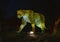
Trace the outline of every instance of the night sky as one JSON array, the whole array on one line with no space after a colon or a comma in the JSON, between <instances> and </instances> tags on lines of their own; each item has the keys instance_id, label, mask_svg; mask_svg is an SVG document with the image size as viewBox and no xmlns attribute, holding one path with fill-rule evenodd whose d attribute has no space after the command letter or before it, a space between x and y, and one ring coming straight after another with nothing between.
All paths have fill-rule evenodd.
<instances>
[{"instance_id":1,"label":"night sky","mask_svg":"<svg viewBox=\"0 0 60 42\"><path fill-rule=\"evenodd\" d=\"M40 12L44 14L47 20L49 19L50 20L51 18L51 22L52 21L59 17L60 16L59 13L59 9L60 5L59 7L59 1L53 0L49 1L51 0L36 0L38 1L32 0L1 0L0 3L1 3L0 6L0 11L1 11L3 15L2 18L7 19L9 19L15 16L16 16L16 10L21 9L30 9L35 11Z\"/></svg>"},{"instance_id":2,"label":"night sky","mask_svg":"<svg viewBox=\"0 0 60 42\"><path fill-rule=\"evenodd\" d=\"M17 24L17 18L16 11L19 9L29 9L33 10L37 12L43 13L43 15L45 15L46 20L46 24L48 28L52 28L54 24L54 21L58 18L60 17L60 11L59 0L35 0L37 1L33 0L0 0L0 15L1 13L0 18L1 19L0 22L2 26L1 25L2 29L1 28L2 32L5 32L3 34L8 31L13 30L11 31L16 31L17 29L16 30L17 27L18 22Z\"/></svg>"}]
</instances>

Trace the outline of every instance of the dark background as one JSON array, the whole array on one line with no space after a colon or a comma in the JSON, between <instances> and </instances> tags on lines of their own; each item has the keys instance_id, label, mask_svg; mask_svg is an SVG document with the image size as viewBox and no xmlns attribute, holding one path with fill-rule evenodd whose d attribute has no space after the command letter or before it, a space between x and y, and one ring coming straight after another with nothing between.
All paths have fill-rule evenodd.
<instances>
[{"instance_id":1,"label":"dark background","mask_svg":"<svg viewBox=\"0 0 60 42\"><path fill-rule=\"evenodd\" d=\"M35 0L37 1L33 0L0 0L0 24L1 30L0 31L1 31L3 36L2 37L4 38L6 33L11 32L15 32L18 28L17 27L18 23L16 14L16 10L21 9L29 9L33 10L37 12L43 13L44 16L45 14L46 21L46 25L48 29L49 27L49 33L52 29L52 28L54 25L55 20L60 17L60 11L59 0ZM13 33L13 35L14 35L14 34ZM15 35L16 35L16 34L15 33Z\"/></svg>"}]
</instances>

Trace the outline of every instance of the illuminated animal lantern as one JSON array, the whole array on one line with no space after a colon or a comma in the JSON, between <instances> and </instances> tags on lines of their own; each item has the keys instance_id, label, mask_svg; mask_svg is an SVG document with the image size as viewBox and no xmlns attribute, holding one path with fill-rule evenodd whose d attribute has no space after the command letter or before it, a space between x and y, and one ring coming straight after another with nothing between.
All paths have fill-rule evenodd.
<instances>
[{"instance_id":1,"label":"illuminated animal lantern","mask_svg":"<svg viewBox=\"0 0 60 42\"><path fill-rule=\"evenodd\" d=\"M17 16L19 19L22 18L22 24L20 26L18 31L16 32L20 33L27 24L27 22L31 24L32 28L32 31L35 32L35 25L41 29L43 33L46 28L45 25L45 19L44 15L43 15L40 13L35 12L31 10L17 10ZM29 29L29 28L28 27L28 29Z\"/></svg>"}]
</instances>

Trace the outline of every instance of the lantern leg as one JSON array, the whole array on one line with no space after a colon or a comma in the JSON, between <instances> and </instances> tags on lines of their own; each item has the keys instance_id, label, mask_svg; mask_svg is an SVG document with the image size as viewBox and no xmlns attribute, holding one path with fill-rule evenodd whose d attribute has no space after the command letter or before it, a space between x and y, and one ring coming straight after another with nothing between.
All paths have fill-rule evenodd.
<instances>
[{"instance_id":1,"label":"lantern leg","mask_svg":"<svg viewBox=\"0 0 60 42\"><path fill-rule=\"evenodd\" d=\"M41 29L41 33L44 33L46 28L44 23L40 23L35 25Z\"/></svg>"},{"instance_id":2,"label":"lantern leg","mask_svg":"<svg viewBox=\"0 0 60 42\"><path fill-rule=\"evenodd\" d=\"M18 31L16 32L19 33L23 30L27 23L22 19L22 24L20 26Z\"/></svg>"},{"instance_id":3,"label":"lantern leg","mask_svg":"<svg viewBox=\"0 0 60 42\"><path fill-rule=\"evenodd\" d=\"M32 31L35 32L35 24L31 24L32 28Z\"/></svg>"}]
</instances>

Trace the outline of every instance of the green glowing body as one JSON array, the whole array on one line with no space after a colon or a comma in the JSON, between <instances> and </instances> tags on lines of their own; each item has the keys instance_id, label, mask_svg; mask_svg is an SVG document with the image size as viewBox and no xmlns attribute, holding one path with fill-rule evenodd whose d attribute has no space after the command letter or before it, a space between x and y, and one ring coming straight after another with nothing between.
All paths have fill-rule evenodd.
<instances>
[{"instance_id":1,"label":"green glowing body","mask_svg":"<svg viewBox=\"0 0 60 42\"><path fill-rule=\"evenodd\" d=\"M31 24L32 28L32 31L35 32L35 25L40 28L41 28L41 29L43 33L46 28L45 25L45 19L44 15L43 15L40 13L35 12L31 10L18 10L17 12L17 16L19 19L22 18L22 23L19 28L18 32L21 32L23 29L27 24L27 22Z\"/></svg>"}]
</instances>

